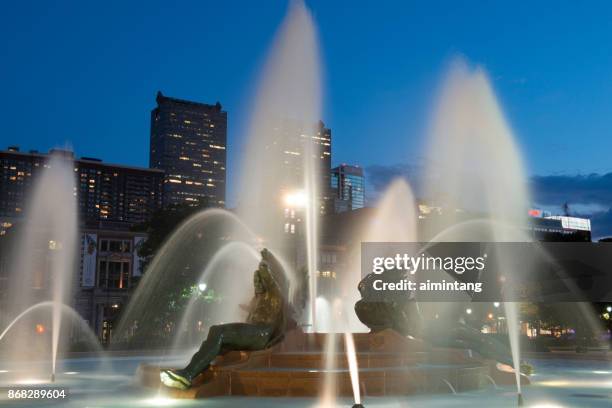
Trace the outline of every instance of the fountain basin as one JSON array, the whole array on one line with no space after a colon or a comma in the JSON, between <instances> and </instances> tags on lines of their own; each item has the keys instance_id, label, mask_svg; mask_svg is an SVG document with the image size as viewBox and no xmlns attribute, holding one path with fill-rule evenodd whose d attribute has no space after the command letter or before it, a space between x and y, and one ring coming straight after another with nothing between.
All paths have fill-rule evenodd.
<instances>
[{"instance_id":1,"label":"fountain basin","mask_svg":"<svg viewBox=\"0 0 612 408\"><path fill-rule=\"evenodd\" d=\"M444 393L474 390L491 386L491 378L498 384L513 384L514 373L498 371L494 362L470 356L465 350L431 348L416 340L407 339L390 329L376 333L363 333L355 334L356 355L359 368L359 385L362 396L383 396ZM231 352L217 359L211 368L196 379L193 387L188 390L171 389L160 385L159 370L167 367L142 364L139 369L139 381L145 387L159 389L169 396L177 398L200 398L218 396L301 397L317 397L324 386L326 374L323 347L325 334L317 333L306 334L298 330L288 334L281 344L266 350L250 352ZM349 397L353 395L350 374L340 341L335 356L337 369L331 371L337 382L337 395ZM530 380L524 377L525 385Z\"/></svg>"}]
</instances>

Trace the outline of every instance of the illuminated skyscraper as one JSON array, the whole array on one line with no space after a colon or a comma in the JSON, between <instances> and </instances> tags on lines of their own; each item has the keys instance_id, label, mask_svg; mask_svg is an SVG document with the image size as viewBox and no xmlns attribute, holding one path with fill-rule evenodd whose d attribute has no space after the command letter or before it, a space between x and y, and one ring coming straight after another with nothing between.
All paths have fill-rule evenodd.
<instances>
[{"instance_id":1,"label":"illuminated skyscraper","mask_svg":"<svg viewBox=\"0 0 612 408\"><path fill-rule=\"evenodd\" d=\"M281 174L275 176L280 178L281 195L294 195L305 188L307 155L311 155L314 181L316 185L315 204L318 208L318 213L324 215L329 212L333 212L333 198L330 187L331 151L331 129L325 127L324 123L320 120L316 125L313 131L299 121L288 119L284 119L275 127L273 141L268 149L276 151L282 161ZM284 228L285 233L294 234L299 229L298 220L303 219L303 214L295 211L295 207L289 205L284 208L285 221Z\"/></svg>"},{"instance_id":2,"label":"illuminated skyscraper","mask_svg":"<svg viewBox=\"0 0 612 408\"><path fill-rule=\"evenodd\" d=\"M332 198L330 194L331 142L331 129L325 127L324 123L320 121L312 131L301 122L285 118L274 130L275 134L268 149L278 151L278 156L283 161L281 179L281 187L289 191L304 188L305 178L305 167L306 155L312 155L315 182L317 186L317 199L321 214L326 214L328 203Z\"/></svg>"},{"instance_id":3,"label":"illuminated skyscraper","mask_svg":"<svg viewBox=\"0 0 612 408\"><path fill-rule=\"evenodd\" d=\"M212 105L166 97L159 91L156 100L158 105L151 113L150 154L150 167L164 170L163 199L164 205L188 203L193 205L206 204L219 207L225 207L226 183L226 152L227 130L227 112L223 111L220 102Z\"/></svg>"},{"instance_id":4,"label":"illuminated skyscraper","mask_svg":"<svg viewBox=\"0 0 612 408\"><path fill-rule=\"evenodd\" d=\"M363 170L361 167L343 164L331 170L331 187L334 194L334 209L336 213L358 209L365 207L365 182Z\"/></svg>"}]
</instances>

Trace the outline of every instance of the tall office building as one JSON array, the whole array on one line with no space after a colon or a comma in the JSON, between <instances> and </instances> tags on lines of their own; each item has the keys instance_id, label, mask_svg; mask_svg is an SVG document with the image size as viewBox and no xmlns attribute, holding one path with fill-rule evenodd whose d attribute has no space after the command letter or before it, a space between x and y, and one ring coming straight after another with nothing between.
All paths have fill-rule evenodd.
<instances>
[{"instance_id":1,"label":"tall office building","mask_svg":"<svg viewBox=\"0 0 612 408\"><path fill-rule=\"evenodd\" d=\"M334 196L334 212L338 213L346 211L356 210L365 206L365 180L363 170L361 167L343 164L331 170L331 186Z\"/></svg>"},{"instance_id":2,"label":"tall office building","mask_svg":"<svg viewBox=\"0 0 612 408\"><path fill-rule=\"evenodd\" d=\"M320 183L320 189L319 193L321 205L320 209L320 213L324 215L332 211L331 206L333 202L333 198L330 186L331 152L331 129L325 127L324 123L320 120L317 133L313 138L315 149L315 153L320 161L318 168L319 173L317 177Z\"/></svg>"},{"instance_id":3,"label":"tall office building","mask_svg":"<svg viewBox=\"0 0 612 408\"><path fill-rule=\"evenodd\" d=\"M225 207L226 183L226 152L227 130L227 112L222 110L221 104L211 105L167 97L158 91L156 100L158 105L151 113L150 154L150 167L163 170L165 174L163 185L163 201L165 205L188 203L195 205L202 204L221 207Z\"/></svg>"},{"instance_id":4,"label":"tall office building","mask_svg":"<svg viewBox=\"0 0 612 408\"><path fill-rule=\"evenodd\" d=\"M283 119L274 129L274 134L267 149L274 152L271 157L279 157L282 162L278 174L271 177L279 178L278 182L281 189L277 194L288 198L305 188L305 171L307 156L311 156L314 173L314 183L318 186L315 199L319 214L324 215L333 211L333 197L330 187L331 149L331 131L321 120L317 123L313 130L309 130L302 122L290 119ZM284 213L284 234L296 234L301 230L300 223L304 218L301 212L305 209L294 206L289 198L285 204Z\"/></svg>"},{"instance_id":5,"label":"tall office building","mask_svg":"<svg viewBox=\"0 0 612 408\"><path fill-rule=\"evenodd\" d=\"M268 198L268 202L274 203L274 197L281 197L282 223L279 224L282 240L279 247L286 260L298 270L307 264L307 212L313 210L323 215L333 211L333 198L330 185L332 131L321 121L314 123L305 123L299 120L285 118L277 121L265 139L264 152L266 159L275 161L274 166L276 170L262 180L260 188ZM266 218L276 220L275 208L269 208ZM307 197L308 189L315 187L315 196ZM314 208L309 207L308 198L314 199Z\"/></svg>"},{"instance_id":6,"label":"tall office building","mask_svg":"<svg viewBox=\"0 0 612 408\"><path fill-rule=\"evenodd\" d=\"M47 166L51 155L60 155L74 163L76 190L81 225L97 228L129 229L133 225L147 221L155 211L161 207L163 171L152 169L104 163L98 159L84 157L76 159L71 151L55 149L46 154L35 151L20 152L18 147L10 147L5 151L0 151L0 217L10 223L10 219L16 219L22 216L37 175Z\"/></svg>"},{"instance_id":7,"label":"tall office building","mask_svg":"<svg viewBox=\"0 0 612 408\"><path fill-rule=\"evenodd\" d=\"M281 174L276 176L281 178L280 182L281 188L289 191L304 188L305 178L305 155L312 155L315 181L318 187L318 195L317 200L320 207L320 213L325 214L328 209L328 203L332 199L330 189L331 149L331 129L325 127L323 122L319 121L313 131L306 128L303 123L290 119L284 119L273 130L274 134L269 145L265 148L276 152L272 156L282 159Z\"/></svg>"}]
</instances>

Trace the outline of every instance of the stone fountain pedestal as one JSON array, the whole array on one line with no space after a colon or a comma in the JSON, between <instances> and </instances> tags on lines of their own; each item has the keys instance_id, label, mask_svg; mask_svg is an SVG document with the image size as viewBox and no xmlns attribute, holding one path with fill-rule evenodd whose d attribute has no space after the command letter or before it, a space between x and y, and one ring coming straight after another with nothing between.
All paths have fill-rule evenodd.
<instances>
[{"instance_id":1,"label":"stone fountain pedestal","mask_svg":"<svg viewBox=\"0 0 612 408\"><path fill-rule=\"evenodd\" d=\"M499 385L510 385L515 383L514 372L498 370L495 363L472 355L467 350L432 348L418 340L405 338L390 329L376 333L359 333L354 335L359 372L359 382L362 396L381 396L459 392L493 386L492 381ZM166 395L177 398L199 398L221 396L300 397L315 397L321 394L326 378L324 345L327 335L319 333L303 333L300 329L288 333L283 342L270 349L252 352L232 352L217 358L211 368L196 379L192 388L185 390L167 388L161 384L159 374L162 367L144 364L138 369L139 381L143 386L162 390ZM337 395L349 397L353 394L342 334L338 334L335 372ZM529 379L522 374L522 384L529 384Z\"/></svg>"}]
</instances>

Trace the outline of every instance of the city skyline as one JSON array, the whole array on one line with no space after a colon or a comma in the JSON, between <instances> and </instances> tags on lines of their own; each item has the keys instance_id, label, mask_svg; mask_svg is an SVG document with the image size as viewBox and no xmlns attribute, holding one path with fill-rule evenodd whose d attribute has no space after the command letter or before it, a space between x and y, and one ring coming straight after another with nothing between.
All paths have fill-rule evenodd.
<instances>
[{"instance_id":1,"label":"city skyline","mask_svg":"<svg viewBox=\"0 0 612 408\"><path fill-rule=\"evenodd\" d=\"M607 5L593 13L558 4L553 11L544 5L503 7L498 5L460 6L448 4L447 14L462 18L441 17L435 8L424 5L393 5L385 2L372 9L364 6L342 11L343 21L335 21L340 6L314 0L308 2L321 36L325 90L322 119L336 133L332 166L350 162L365 168L370 205L392 176L404 176L413 182L426 151L424 142L430 106L451 58L462 55L486 69L523 152L529 175L536 176L535 204L545 208L559 208L567 200L578 212L609 217L609 201L600 186L611 189L607 153L612 147L612 139L605 137L611 125L604 109L611 86L612 59L609 54L588 51L610 37L604 26ZM228 206L234 206L247 125L252 107L255 82L287 5L283 2L276 7L261 7L244 1L238 5L244 13L233 13L234 8L224 4L187 3L190 13L165 8L161 3L149 5L144 15L139 6L109 3L100 11L91 5L63 3L52 9L31 3L11 4L6 10L1 27L7 64L0 68L6 81L0 107L5 124L0 146L19 145L26 151L71 146L78 156L95 156L107 162L148 167L149 112L157 91L189 100L213 104L219 100L229 113L227 195ZM560 69L569 60L584 61L571 70ZM571 185L574 189L559 192L559 184ZM214 16L203 24L199 16ZM365 57L358 51L364 47L370 51ZM33 17L37 23L31 28L28 19ZM109 20L114 30L105 30ZM378 143L369 143L374 134ZM22 34L14 41L13 32Z\"/></svg>"}]
</instances>

